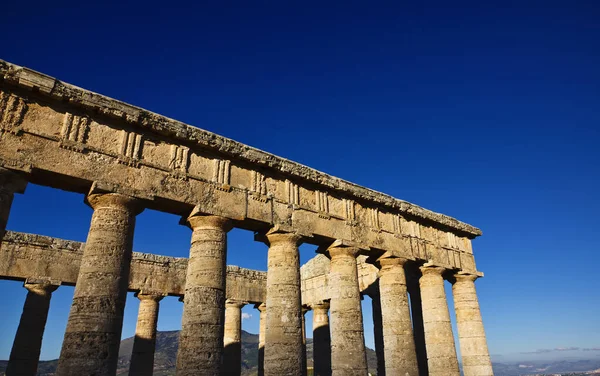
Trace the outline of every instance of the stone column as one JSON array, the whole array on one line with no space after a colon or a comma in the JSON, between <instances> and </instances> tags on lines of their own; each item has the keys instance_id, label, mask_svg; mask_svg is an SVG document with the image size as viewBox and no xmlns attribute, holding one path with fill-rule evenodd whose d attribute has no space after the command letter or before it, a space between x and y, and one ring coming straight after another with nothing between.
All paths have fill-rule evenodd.
<instances>
[{"instance_id":1,"label":"stone column","mask_svg":"<svg viewBox=\"0 0 600 376\"><path fill-rule=\"evenodd\" d=\"M417 362L420 376L428 376L429 374L428 370L426 346L425 343L425 335L423 319L422 305L419 281L421 274L419 270L414 270L407 278L407 286L409 293L410 299L411 315L413 323L413 332L417 358Z\"/></svg>"},{"instance_id":2,"label":"stone column","mask_svg":"<svg viewBox=\"0 0 600 376\"><path fill-rule=\"evenodd\" d=\"M117 193L88 194L87 201L94 210L89 232L82 257L69 318L56 374L60 376L83 375L116 375L118 356L129 275L136 215L142 211L136 199Z\"/></svg>"},{"instance_id":3,"label":"stone column","mask_svg":"<svg viewBox=\"0 0 600 376\"><path fill-rule=\"evenodd\" d=\"M20 175L10 170L0 167L0 244L4 235L9 216L11 206L13 201L14 193L24 193L27 183Z\"/></svg>"},{"instance_id":4,"label":"stone column","mask_svg":"<svg viewBox=\"0 0 600 376\"><path fill-rule=\"evenodd\" d=\"M484 329L474 282L479 277L476 275L459 273L454 276L453 283L453 292L459 341L461 352L464 376L493 376L493 372Z\"/></svg>"},{"instance_id":5,"label":"stone column","mask_svg":"<svg viewBox=\"0 0 600 376\"><path fill-rule=\"evenodd\" d=\"M259 346L258 361L258 376L264 376L264 358L265 338L266 316L266 304L262 303L260 304L256 304L255 307L259 312L259 343L258 348Z\"/></svg>"},{"instance_id":6,"label":"stone column","mask_svg":"<svg viewBox=\"0 0 600 376\"><path fill-rule=\"evenodd\" d=\"M379 260L379 283L384 345L385 363L385 375L419 376L418 368L407 291L404 267L405 259L397 258L385 258Z\"/></svg>"},{"instance_id":7,"label":"stone column","mask_svg":"<svg viewBox=\"0 0 600 376\"><path fill-rule=\"evenodd\" d=\"M239 376L241 373L241 346L242 314L241 310L245 303L227 299L225 306L224 346L223 357L223 368L220 375L229 376Z\"/></svg>"},{"instance_id":8,"label":"stone column","mask_svg":"<svg viewBox=\"0 0 600 376\"><path fill-rule=\"evenodd\" d=\"M10 376L34 376L36 375L44 331L50 304L51 294L59 286L48 283L33 283L25 282L24 286L28 291L20 321L14 341L6 371L6 374Z\"/></svg>"},{"instance_id":9,"label":"stone column","mask_svg":"<svg viewBox=\"0 0 600 376\"><path fill-rule=\"evenodd\" d=\"M267 376L300 375L302 371L302 362L301 297L299 254L298 247L301 241L301 236L273 229L266 234L266 240L269 245L268 256L267 287L267 307L265 335L266 343L264 361L264 374Z\"/></svg>"},{"instance_id":10,"label":"stone column","mask_svg":"<svg viewBox=\"0 0 600 376\"><path fill-rule=\"evenodd\" d=\"M129 376L152 376L153 372L156 338L157 327L159 308L159 302L163 299L163 295L146 293L140 292L135 295L140 301L137 323L129 372Z\"/></svg>"},{"instance_id":11,"label":"stone column","mask_svg":"<svg viewBox=\"0 0 600 376\"><path fill-rule=\"evenodd\" d=\"M368 294L371 298L372 306L373 324L374 342L377 361L377 376L385 376L385 363L384 348L383 329L381 305L378 285L371 289L373 290Z\"/></svg>"},{"instance_id":12,"label":"stone column","mask_svg":"<svg viewBox=\"0 0 600 376\"><path fill-rule=\"evenodd\" d=\"M302 375L305 376L307 375L307 364L306 343L306 326L305 317L306 311L307 313L309 309L303 306L301 314L302 314L301 318L302 340L302 364L303 368L302 371Z\"/></svg>"},{"instance_id":13,"label":"stone column","mask_svg":"<svg viewBox=\"0 0 600 376\"><path fill-rule=\"evenodd\" d=\"M444 286L444 279L442 275L446 269L434 266L424 266L420 268L422 275L420 279L420 283L425 334L425 340L428 358L428 368L430 376L460 376L456 351L447 302Z\"/></svg>"},{"instance_id":14,"label":"stone column","mask_svg":"<svg viewBox=\"0 0 600 376\"><path fill-rule=\"evenodd\" d=\"M231 228L230 221L225 218L216 216L203 216L195 208L187 220L193 231L192 235L190 253L186 275L186 280L182 321L182 328L180 334L176 370L178 376L215 376L221 372L223 345L226 266L227 233Z\"/></svg>"},{"instance_id":15,"label":"stone column","mask_svg":"<svg viewBox=\"0 0 600 376\"><path fill-rule=\"evenodd\" d=\"M359 249L345 245L337 240L327 251L331 260L329 277L331 324L332 372L333 376L347 376L358 375L363 376L367 374L367 368L360 294L356 258Z\"/></svg>"},{"instance_id":16,"label":"stone column","mask_svg":"<svg viewBox=\"0 0 600 376\"><path fill-rule=\"evenodd\" d=\"M329 311L329 302L323 302L312 306L313 314L313 354L314 376L331 376L331 342L328 311Z\"/></svg>"}]
</instances>

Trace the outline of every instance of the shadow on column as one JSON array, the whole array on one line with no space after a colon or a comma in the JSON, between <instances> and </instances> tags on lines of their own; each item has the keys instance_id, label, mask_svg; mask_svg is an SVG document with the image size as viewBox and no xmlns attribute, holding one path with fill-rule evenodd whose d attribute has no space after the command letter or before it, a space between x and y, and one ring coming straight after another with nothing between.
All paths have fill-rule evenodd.
<instances>
[{"instance_id":1,"label":"shadow on column","mask_svg":"<svg viewBox=\"0 0 600 376\"><path fill-rule=\"evenodd\" d=\"M328 325L327 326L319 327L313 330L313 352L314 376L332 376L331 363L331 348L330 329Z\"/></svg>"},{"instance_id":2,"label":"shadow on column","mask_svg":"<svg viewBox=\"0 0 600 376\"><path fill-rule=\"evenodd\" d=\"M143 338L139 335L135 335L134 340L132 356L130 365L129 376L152 376L154 365L155 340L147 338Z\"/></svg>"},{"instance_id":3,"label":"shadow on column","mask_svg":"<svg viewBox=\"0 0 600 376\"><path fill-rule=\"evenodd\" d=\"M409 294L412 320L413 324L413 332L418 365L420 376L428 376L429 372L428 368L424 326L420 287L418 281L421 275L421 273L413 266L406 266L407 276L407 287Z\"/></svg>"},{"instance_id":4,"label":"shadow on column","mask_svg":"<svg viewBox=\"0 0 600 376\"><path fill-rule=\"evenodd\" d=\"M230 360L230 364L223 364L221 375L224 376L240 376L241 372L241 342L237 343L232 343L225 346L223 352L223 360ZM238 361L234 363L233 360L237 360Z\"/></svg>"}]
</instances>

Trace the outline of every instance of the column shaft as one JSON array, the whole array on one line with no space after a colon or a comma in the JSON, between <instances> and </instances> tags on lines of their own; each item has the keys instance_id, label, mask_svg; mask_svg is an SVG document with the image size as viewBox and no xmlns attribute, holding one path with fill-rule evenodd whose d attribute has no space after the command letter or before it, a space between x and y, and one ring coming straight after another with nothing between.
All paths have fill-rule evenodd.
<instances>
[{"instance_id":1,"label":"column shaft","mask_svg":"<svg viewBox=\"0 0 600 376\"><path fill-rule=\"evenodd\" d=\"M332 359L332 376L347 376L358 375L363 376L367 374L367 368L360 294L356 258L357 248L341 246L329 248L328 252L331 258L329 280L330 296Z\"/></svg>"},{"instance_id":2,"label":"column shaft","mask_svg":"<svg viewBox=\"0 0 600 376\"><path fill-rule=\"evenodd\" d=\"M231 227L227 219L215 216L201 216L195 209L187 220L193 230L186 279L183 313L176 367L178 376L214 376L219 374L221 370L223 346L226 264L227 232Z\"/></svg>"},{"instance_id":3,"label":"column shaft","mask_svg":"<svg viewBox=\"0 0 600 376\"><path fill-rule=\"evenodd\" d=\"M129 376L152 376L153 372L157 326L160 301L163 297L162 295L138 293L136 295L140 302L138 317L129 372Z\"/></svg>"},{"instance_id":4,"label":"column shaft","mask_svg":"<svg viewBox=\"0 0 600 376\"><path fill-rule=\"evenodd\" d=\"M329 302L324 302L319 304L313 305L313 354L314 376L331 376L332 372L331 367L331 342L329 320L328 312L329 308Z\"/></svg>"},{"instance_id":5,"label":"column shaft","mask_svg":"<svg viewBox=\"0 0 600 376\"><path fill-rule=\"evenodd\" d=\"M227 300L225 307L224 345L223 358L223 368L220 375L229 376L239 376L241 373L241 345L242 315L241 310L244 304L239 302Z\"/></svg>"},{"instance_id":6,"label":"column shaft","mask_svg":"<svg viewBox=\"0 0 600 376\"><path fill-rule=\"evenodd\" d=\"M461 351L462 361L464 376L493 376L493 371L489 353L483 324L474 282L477 276L473 275L461 275L459 274L454 277L453 289L454 303L456 315L459 343Z\"/></svg>"},{"instance_id":7,"label":"column shaft","mask_svg":"<svg viewBox=\"0 0 600 376\"><path fill-rule=\"evenodd\" d=\"M397 258L380 259L380 272L379 281L385 360L385 371L387 375L418 376L418 368L407 291L405 274L403 265L405 260Z\"/></svg>"},{"instance_id":8,"label":"column shaft","mask_svg":"<svg viewBox=\"0 0 600 376\"><path fill-rule=\"evenodd\" d=\"M377 376L385 376L385 364L384 345L383 330L382 315L380 297L378 290L376 293L371 293L373 322L374 343L377 360Z\"/></svg>"},{"instance_id":9,"label":"column shaft","mask_svg":"<svg viewBox=\"0 0 600 376\"><path fill-rule=\"evenodd\" d=\"M302 371L302 355L301 306L300 271L298 245L300 241L300 237L294 234L271 231L267 235L269 245L268 258L267 285L267 319L265 332L266 342L264 361L264 375L269 376L300 375Z\"/></svg>"},{"instance_id":10,"label":"column shaft","mask_svg":"<svg viewBox=\"0 0 600 376\"><path fill-rule=\"evenodd\" d=\"M423 319L422 305L420 289L418 280L420 277L420 271L418 275L414 276L413 278L409 278L407 286L410 294L410 306L412 315L414 340L415 344L417 358L417 362L420 376L428 376L429 374L427 360L427 354L425 342L425 335Z\"/></svg>"},{"instance_id":11,"label":"column shaft","mask_svg":"<svg viewBox=\"0 0 600 376\"><path fill-rule=\"evenodd\" d=\"M425 335L425 340L428 358L428 368L430 376L460 376L456 351L447 302L444 286L444 280L442 276L444 269L439 267L420 267L423 275L420 279Z\"/></svg>"},{"instance_id":12,"label":"column shaft","mask_svg":"<svg viewBox=\"0 0 600 376\"><path fill-rule=\"evenodd\" d=\"M50 304L51 294L59 286L43 283L25 283L24 286L28 291L20 321L13 344L8 365L6 370L6 374L12 376L36 376L43 336Z\"/></svg>"},{"instance_id":13,"label":"column shaft","mask_svg":"<svg viewBox=\"0 0 600 376\"><path fill-rule=\"evenodd\" d=\"M14 172L10 170L0 167L0 244L4 235L9 216L10 211L14 195L14 193L23 193L27 184L25 180Z\"/></svg>"},{"instance_id":14,"label":"column shaft","mask_svg":"<svg viewBox=\"0 0 600 376\"><path fill-rule=\"evenodd\" d=\"M116 373L124 310L128 285L135 221L135 217L140 211L134 198L109 192L108 194L92 194L87 197L88 202L94 209L90 228L80 266L72 304L57 370L57 376L85 375L108 376Z\"/></svg>"},{"instance_id":15,"label":"column shaft","mask_svg":"<svg viewBox=\"0 0 600 376\"><path fill-rule=\"evenodd\" d=\"M264 358L265 338L266 316L266 305L263 303L255 306L259 311L259 341L258 348L259 346L258 352L258 376L264 376Z\"/></svg>"}]
</instances>

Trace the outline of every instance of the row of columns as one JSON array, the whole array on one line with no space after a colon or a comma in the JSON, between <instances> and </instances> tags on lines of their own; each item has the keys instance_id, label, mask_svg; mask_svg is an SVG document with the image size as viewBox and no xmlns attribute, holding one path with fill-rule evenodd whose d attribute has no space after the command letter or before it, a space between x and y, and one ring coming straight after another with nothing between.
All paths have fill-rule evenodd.
<instances>
[{"instance_id":1,"label":"row of columns","mask_svg":"<svg viewBox=\"0 0 600 376\"><path fill-rule=\"evenodd\" d=\"M82 259L56 375L115 375L128 282L136 215L144 209L138 200L122 194L92 192L85 198L94 211ZM241 316L239 303L225 301L227 233L233 226L227 218L208 216L194 210L187 219L192 235L186 282L183 314L176 368L178 375L218 375L224 373L239 374L239 362L225 364L222 357L229 354L225 349L239 339ZM423 351L426 355L428 375L460 375L444 287L443 268L427 265L420 267L420 313L413 299L411 320L403 258L390 258L377 261L380 268L379 290L382 332L376 340L383 344L384 371L389 375L418 375L423 369ZM305 375L306 363L300 283L299 246L302 236L273 228L261 239L269 246L268 257L266 312L261 311L262 376ZM329 341L331 352L330 359L325 359L327 351L315 351L315 375L367 375L367 368L356 257L360 249L336 240L325 252L331 259L329 337L325 335L326 306L314 307L315 346L325 349ZM459 274L452 278L464 372L466 376L492 374L474 283L476 276ZM142 293L136 340L137 345L132 358L132 372L138 375L150 374L153 360L159 297ZM22 319L23 331L34 330L41 340L52 288L46 287L28 297ZM3 184L0 190L0 235L4 230L16 184ZM20 324L9 368L22 363L23 353L36 355L19 341L30 336L22 334ZM413 330L421 327L422 316L423 340ZM238 357L240 347L232 346L232 356ZM0 179L14 176L0 171Z\"/></svg>"}]
</instances>

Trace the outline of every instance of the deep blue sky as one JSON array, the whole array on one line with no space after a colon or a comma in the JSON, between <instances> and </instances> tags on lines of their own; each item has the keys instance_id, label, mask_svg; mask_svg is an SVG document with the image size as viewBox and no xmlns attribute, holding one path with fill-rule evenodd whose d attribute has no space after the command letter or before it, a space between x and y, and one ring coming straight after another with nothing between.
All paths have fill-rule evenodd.
<instances>
[{"instance_id":1,"label":"deep blue sky","mask_svg":"<svg viewBox=\"0 0 600 376\"><path fill-rule=\"evenodd\" d=\"M457 218L482 228L484 235L474 242L478 266L487 276L477 283L490 350L497 360L534 355L518 353L565 347L600 348L600 302L598 221L600 182L600 4L596 1L531 1L423 2L419 5L394 2L234 2L159 3L97 5L90 2L12 2L2 4L0 58L188 123ZM78 195L30 185L25 195L16 197L8 228L84 241L92 212ZM186 257L191 233L171 215L148 211L140 215L135 237L135 250ZM3 299L0 346L0 360L8 357L26 292L17 282L1 281L0 290ZM62 287L54 295L42 355L45 359L58 357L73 288ZM266 269L266 248L245 231L230 232L229 263L259 269ZM180 327L181 303L172 297L164 300L158 328L173 329ZM133 334L138 302L129 296L123 337ZM245 308L253 317L244 321L244 329L257 333L257 311ZM572 351L546 353L555 356L600 353ZM313 255L312 247L302 247L303 262ZM371 325L370 311L365 309L365 325ZM372 347L372 332L366 330L367 344Z\"/></svg>"}]
</instances>

